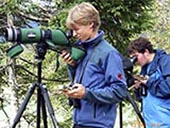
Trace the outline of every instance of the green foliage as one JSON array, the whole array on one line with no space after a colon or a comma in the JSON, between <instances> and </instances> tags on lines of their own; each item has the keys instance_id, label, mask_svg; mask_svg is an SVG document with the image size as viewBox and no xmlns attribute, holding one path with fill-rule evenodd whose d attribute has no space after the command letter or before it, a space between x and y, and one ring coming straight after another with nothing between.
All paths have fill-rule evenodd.
<instances>
[{"instance_id":1,"label":"green foliage","mask_svg":"<svg viewBox=\"0 0 170 128\"><path fill-rule=\"evenodd\" d=\"M70 8L77 3L84 1L90 2L99 10L101 18L101 29L104 30L106 39L113 45L123 54L125 54L127 46L132 38L142 32L147 30L151 28L154 24L155 19L161 16L164 17L166 16L159 14L160 11L156 12L160 15L156 16L152 14L156 11L156 0L113 0L115 1L107 0L104 1L100 0L66 0L60 1L56 0L46 1L46 4L37 3L30 0L7 0L5 1L0 1L0 18L3 20L0 20L0 32L2 33L3 29L6 28L9 21L13 23L14 26L19 27L29 26L29 21L35 21L39 23L42 29L51 28L60 28L65 31L67 30L65 23L66 17ZM55 111L56 116L62 128L68 128L72 125L71 118L71 113L72 109L67 103L67 98L61 94L58 87L69 83L66 63L65 65L60 58L57 58L57 53L53 51L48 50L42 63L42 83L46 84L47 88L49 92L51 101ZM37 61L35 58L36 53L36 49L35 44L31 45L26 45L23 53L13 59L15 63L11 64L13 68L17 82L17 84L14 90L16 93L19 100L19 104L17 106L19 107L22 102L27 91L30 86L30 83L36 83L38 78L37 73ZM1 44L0 51L0 65L1 67L0 74L2 77L0 79L1 84L0 87L0 92L4 93L3 87L4 88L8 87L7 83L8 79L7 60L9 59L6 55L6 49L12 46L10 44ZM36 114L35 110L36 100L35 102L36 96L35 94L31 100L24 116L25 120L31 124L35 124L36 120ZM154 32L159 30L161 25L162 32L161 30L164 40L168 35L168 33L164 33L164 30L169 26L164 26L164 24L157 23L157 28ZM163 8L157 8L161 10ZM162 29L162 25L165 28ZM58 63L60 65L58 68ZM52 126L52 123L49 124ZM165 12L162 14L166 14Z\"/></svg>"},{"instance_id":2,"label":"green foliage","mask_svg":"<svg viewBox=\"0 0 170 128\"><path fill-rule=\"evenodd\" d=\"M156 12L154 16L155 16L157 20L156 21L156 22L152 30L148 31L145 32L147 37L150 38L153 44L156 48L165 49L169 54L170 44L169 46L170 38L170 10L169 5L170 7L170 2L169 0L166 0L158 2L156 8L158 8L154 11Z\"/></svg>"},{"instance_id":3,"label":"green foliage","mask_svg":"<svg viewBox=\"0 0 170 128\"><path fill-rule=\"evenodd\" d=\"M126 48L129 43L130 39L136 34L142 33L141 32L141 31L146 30L152 27L153 24L152 19L153 18L151 14L154 8L154 4L155 0L144 0L146 1L140 0L134 0L130 1L124 0L109 1L109 0L104 2L100 2L97 0L93 2L95 4L99 11L101 16L102 21L102 25L101 27L106 33L106 38L117 48L121 51L121 53L125 54Z\"/></svg>"}]
</instances>

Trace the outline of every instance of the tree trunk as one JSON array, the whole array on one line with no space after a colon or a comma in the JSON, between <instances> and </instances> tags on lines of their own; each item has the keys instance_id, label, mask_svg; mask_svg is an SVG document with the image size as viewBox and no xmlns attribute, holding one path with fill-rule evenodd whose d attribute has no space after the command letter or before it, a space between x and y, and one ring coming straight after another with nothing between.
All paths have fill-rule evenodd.
<instances>
[{"instance_id":1,"label":"tree trunk","mask_svg":"<svg viewBox=\"0 0 170 128\"><path fill-rule=\"evenodd\" d=\"M7 61L7 65L9 65L7 70L8 74L8 85L9 87L7 93L9 94L7 94L9 97L9 110L11 111L8 111L8 115L10 120L9 119L10 125L10 127L13 123L14 119L17 112L17 99L16 95L17 97L16 91L15 89L17 84L14 70L13 66L15 63L15 61L14 60L9 58ZM7 17L7 22L8 26L12 26L13 25L12 18L9 14Z\"/></svg>"}]
</instances>

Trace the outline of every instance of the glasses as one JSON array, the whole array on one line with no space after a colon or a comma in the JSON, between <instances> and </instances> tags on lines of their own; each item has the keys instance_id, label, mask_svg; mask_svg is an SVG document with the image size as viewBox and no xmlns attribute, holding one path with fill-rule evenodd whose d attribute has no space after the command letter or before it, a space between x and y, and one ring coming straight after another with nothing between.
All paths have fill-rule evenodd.
<instances>
[{"instance_id":1,"label":"glasses","mask_svg":"<svg viewBox=\"0 0 170 128\"><path fill-rule=\"evenodd\" d=\"M137 61L137 56L132 56L130 60L134 65Z\"/></svg>"}]
</instances>

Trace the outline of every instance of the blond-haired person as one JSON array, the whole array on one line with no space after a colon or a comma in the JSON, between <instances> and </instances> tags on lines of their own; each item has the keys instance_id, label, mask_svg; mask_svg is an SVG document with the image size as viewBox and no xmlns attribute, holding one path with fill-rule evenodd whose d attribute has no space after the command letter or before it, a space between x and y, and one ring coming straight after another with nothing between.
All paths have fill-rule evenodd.
<instances>
[{"instance_id":1,"label":"blond-haired person","mask_svg":"<svg viewBox=\"0 0 170 128\"><path fill-rule=\"evenodd\" d=\"M76 62L72 60L69 53L63 50L61 55L64 60L68 65L69 72L72 84L72 90L65 90L64 93L66 96L72 99L74 108L73 113L73 120L74 124L73 128L113 128L115 123L116 115L116 103L121 102L126 95L126 82L122 64L121 54L113 47L103 38L105 32L99 30L100 24L100 18L99 13L93 5L87 2L83 2L74 6L69 12L66 22L67 27L73 31L73 35L77 38L76 44L84 48L86 52L86 56L82 59Z\"/></svg>"}]
</instances>

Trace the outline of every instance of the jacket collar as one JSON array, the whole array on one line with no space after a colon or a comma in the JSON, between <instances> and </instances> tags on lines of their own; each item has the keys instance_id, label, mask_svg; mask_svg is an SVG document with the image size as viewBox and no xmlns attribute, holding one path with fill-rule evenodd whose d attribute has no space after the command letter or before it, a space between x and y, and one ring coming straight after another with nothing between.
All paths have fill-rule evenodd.
<instances>
[{"instance_id":1,"label":"jacket collar","mask_svg":"<svg viewBox=\"0 0 170 128\"><path fill-rule=\"evenodd\" d=\"M154 73L157 69L157 67L159 63L160 57L166 54L167 53L163 50L155 50L155 56L153 60L153 61L146 65L142 67L142 71L141 72L143 75L147 74L149 75ZM147 68L150 68L148 73L147 72Z\"/></svg>"}]
</instances>

